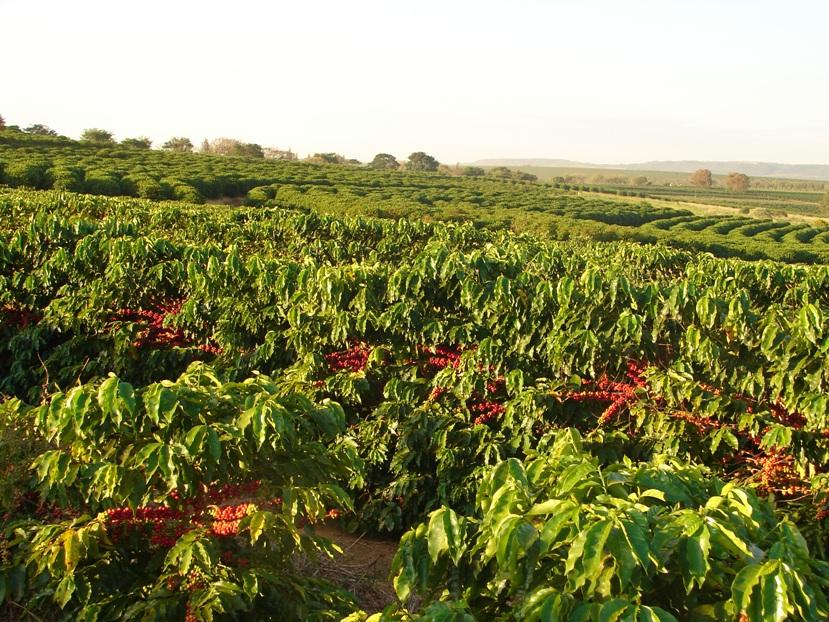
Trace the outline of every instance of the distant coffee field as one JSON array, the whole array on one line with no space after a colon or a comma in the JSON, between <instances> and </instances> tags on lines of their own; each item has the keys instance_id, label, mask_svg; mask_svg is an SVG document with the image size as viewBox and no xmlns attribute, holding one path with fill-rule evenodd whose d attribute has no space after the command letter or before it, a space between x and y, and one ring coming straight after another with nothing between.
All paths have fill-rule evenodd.
<instances>
[{"instance_id":1,"label":"distant coffee field","mask_svg":"<svg viewBox=\"0 0 829 622\"><path fill-rule=\"evenodd\" d=\"M822 215L819 195L793 192L730 195L719 189L688 196L692 190L662 187L622 189L542 183L500 179L492 176L470 177L411 172L381 171L348 164L330 165L137 149L117 145L103 146L56 137L36 136L8 130L0 134L0 183L13 187L60 190L111 196L128 196L160 200L174 199L197 203L239 199L251 205L306 209L337 216L359 215L473 223L476 227L537 233L554 239L628 240L712 253L717 256L750 259L772 259L795 263L826 263L829 259L829 226L821 220L796 221L786 217L785 208L795 214ZM735 207L733 215L707 215L690 209L694 203L708 200ZM654 197L653 201L635 196L617 196L611 199L591 190ZM774 218L757 216L774 207L780 208ZM753 210L749 217L739 212ZM673 199L686 201L681 207Z\"/></svg>"}]
</instances>

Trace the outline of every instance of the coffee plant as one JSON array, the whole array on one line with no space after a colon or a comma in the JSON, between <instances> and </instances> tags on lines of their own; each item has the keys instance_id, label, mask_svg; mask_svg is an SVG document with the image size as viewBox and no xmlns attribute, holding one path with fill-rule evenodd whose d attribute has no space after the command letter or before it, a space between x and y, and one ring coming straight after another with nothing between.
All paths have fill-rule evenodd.
<instances>
[{"instance_id":1,"label":"coffee plant","mask_svg":"<svg viewBox=\"0 0 829 622\"><path fill-rule=\"evenodd\" d=\"M115 377L53 395L46 404L33 408L14 401L6 404L8 418L34 429L47 445L32 463L37 494L49 512L35 511L29 516L8 522L4 534L7 557L3 565L4 592L15 601L30 591L29 607L47 599L75 619L168 619L209 620L220 614L253 614L259 619L279 619L276 610L296 619L331 619L332 611L351 604L349 598L326 583L309 580L292 569L292 558L298 550L330 556L333 546L304 528L335 509L351 510L350 500L338 483L361 476L352 448L335 442L345 425L342 409L333 402L313 403L261 375L239 383L221 383L209 368L196 364L174 382L164 382L137 389Z\"/></svg>"},{"instance_id":2,"label":"coffee plant","mask_svg":"<svg viewBox=\"0 0 829 622\"><path fill-rule=\"evenodd\" d=\"M295 208L206 206L0 189L0 434L2 520L0 601L30 619L167 620L386 618L452 620L820 620L826 618L829 425L827 420L829 268L717 259L684 251L622 243L556 242L465 225L334 217ZM297 571L299 556L337 556L337 547L316 534L322 521L402 538L393 576L398 598L385 612L361 612L354 597L334 584Z\"/></svg>"}]
</instances>

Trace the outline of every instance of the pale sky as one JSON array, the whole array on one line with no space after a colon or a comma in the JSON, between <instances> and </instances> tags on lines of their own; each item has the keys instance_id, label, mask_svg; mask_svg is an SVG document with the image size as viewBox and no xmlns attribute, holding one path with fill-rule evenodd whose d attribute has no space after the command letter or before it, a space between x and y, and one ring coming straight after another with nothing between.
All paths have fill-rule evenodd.
<instances>
[{"instance_id":1,"label":"pale sky","mask_svg":"<svg viewBox=\"0 0 829 622\"><path fill-rule=\"evenodd\" d=\"M197 146L203 138L225 136L300 152L334 151L366 161L381 151L404 158L413 151L426 151L445 163L497 157L548 157L607 163L670 159L746 160L829 164L829 0L595 0L431 1L188 1L0 0L0 113L10 125L46 124L63 134L77 138L85 127L102 127L120 138L147 135L158 145L171 136L188 136Z\"/></svg>"}]
</instances>

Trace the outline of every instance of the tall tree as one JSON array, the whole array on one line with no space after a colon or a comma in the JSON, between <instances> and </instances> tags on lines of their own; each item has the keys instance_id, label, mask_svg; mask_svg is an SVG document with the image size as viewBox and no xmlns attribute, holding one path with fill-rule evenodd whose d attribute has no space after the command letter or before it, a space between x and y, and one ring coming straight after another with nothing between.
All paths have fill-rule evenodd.
<instances>
[{"instance_id":1,"label":"tall tree","mask_svg":"<svg viewBox=\"0 0 829 622\"><path fill-rule=\"evenodd\" d=\"M710 170L706 169L699 169L694 172L690 179L690 183L694 186L699 187L709 188L713 185L712 174Z\"/></svg>"},{"instance_id":2,"label":"tall tree","mask_svg":"<svg viewBox=\"0 0 829 622\"><path fill-rule=\"evenodd\" d=\"M432 172L437 170L439 166L439 162L433 157L423 152L415 152L410 155L406 164L406 169L414 171L427 171Z\"/></svg>"},{"instance_id":3,"label":"tall tree","mask_svg":"<svg viewBox=\"0 0 829 622\"><path fill-rule=\"evenodd\" d=\"M189 138L183 137L173 137L167 141L162 145L162 149L169 151L182 152L192 152L193 149L193 145Z\"/></svg>"},{"instance_id":4,"label":"tall tree","mask_svg":"<svg viewBox=\"0 0 829 622\"><path fill-rule=\"evenodd\" d=\"M731 172L728 175L725 181L726 186L729 190L737 192L743 192L748 190L750 186L750 179L745 173Z\"/></svg>"},{"instance_id":5,"label":"tall tree","mask_svg":"<svg viewBox=\"0 0 829 622\"><path fill-rule=\"evenodd\" d=\"M0 131L4 130L6 126L4 118L0 114Z\"/></svg>"},{"instance_id":6,"label":"tall tree","mask_svg":"<svg viewBox=\"0 0 829 622\"><path fill-rule=\"evenodd\" d=\"M23 129L23 132L36 135L57 136L57 132L45 125L41 124L33 124Z\"/></svg>"},{"instance_id":7,"label":"tall tree","mask_svg":"<svg viewBox=\"0 0 829 622\"><path fill-rule=\"evenodd\" d=\"M400 168L400 164L393 155L386 153L378 153L369 164L369 168L380 170L395 170Z\"/></svg>"},{"instance_id":8,"label":"tall tree","mask_svg":"<svg viewBox=\"0 0 829 622\"><path fill-rule=\"evenodd\" d=\"M84 130L81 136L81 141L97 144L114 144L113 134L111 132L97 128L89 128Z\"/></svg>"},{"instance_id":9,"label":"tall tree","mask_svg":"<svg viewBox=\"0 0 829 622\"><path fill-rule=\"evenodd\" d=\"M235 146L232 154L240 156L259 158L264 158L264 151L260 144L238 142Z\"/></svg>"},{"instance_id":10,"label":"tall tree","mask_svg":"<svg viewBox=\"0 0 829 622\"><path fill-rule=\"evenodd\" d=\"M121 141L120 145L127 147L146 150L151 148L152 142L150 138L146 137L139 137L135 138L128 138Z\"/></svg>"}]
</instances>

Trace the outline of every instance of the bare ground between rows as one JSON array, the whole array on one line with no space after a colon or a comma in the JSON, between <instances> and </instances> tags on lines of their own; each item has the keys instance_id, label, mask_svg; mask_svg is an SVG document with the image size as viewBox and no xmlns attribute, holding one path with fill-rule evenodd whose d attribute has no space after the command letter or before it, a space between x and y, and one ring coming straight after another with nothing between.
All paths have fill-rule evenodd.
<instances>
[{"instance_id":1,"label":"bare ground between rows","mask_svg":"<svg viewBox=\"0 0 829 622\"><path fill-rule=\"evenodd\" d=\"M316 526L315 532L339 545L343 550L343 554L331 559L311 559L305 558L299 562L300 568L312 576L326 579L352 592L363 610L371 613L380 611L388 604L394 602L396 598L389 576L392 561L399 543L399 538L383 538L362 533L349 533L333 523Z\"/></svg>"}]
</instances>

